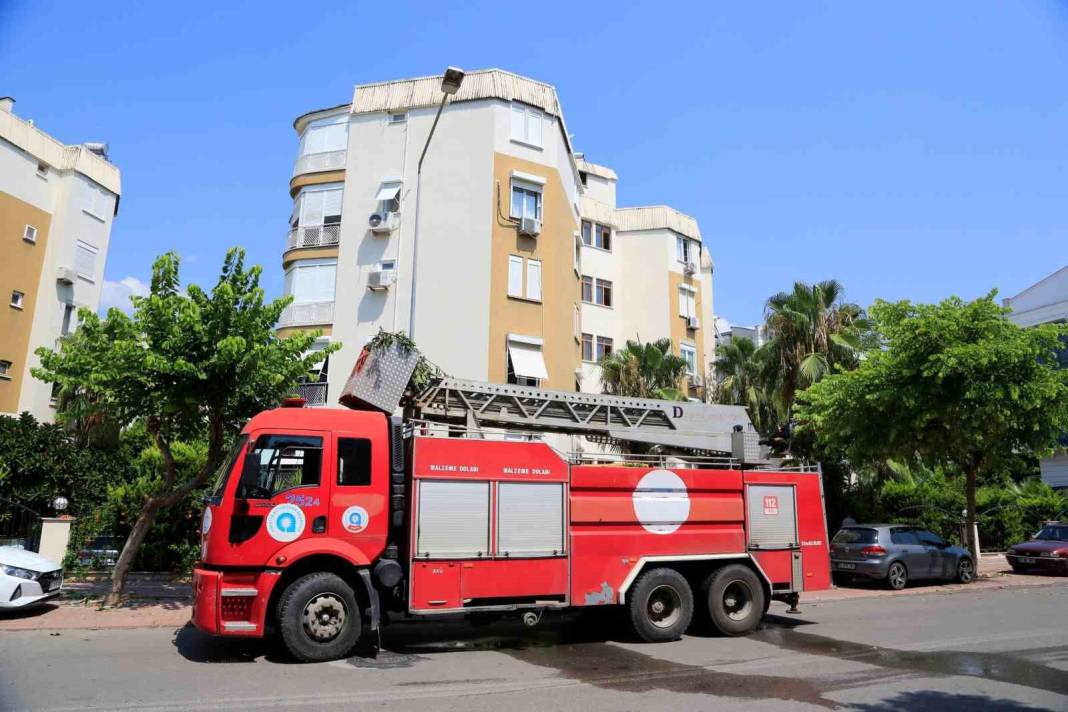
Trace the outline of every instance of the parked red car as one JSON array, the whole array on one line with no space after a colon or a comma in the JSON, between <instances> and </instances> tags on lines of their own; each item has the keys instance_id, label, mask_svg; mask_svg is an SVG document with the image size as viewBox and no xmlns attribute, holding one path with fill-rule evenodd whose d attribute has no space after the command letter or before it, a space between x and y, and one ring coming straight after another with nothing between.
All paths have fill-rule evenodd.
<instances>
[{"instance_id":1,"label":"parked red car","mask_svg":"<svg viewBox=\"0 0 1068 712\"><path fill-rule=\"evenodd\" d=\"M1039 570L1064 574L1068 574L1068 523L1057 523L1046 524L1032 540L1010 547L1006 553L1006 558L1014 571Z\"/></svg>"}]
</instances>

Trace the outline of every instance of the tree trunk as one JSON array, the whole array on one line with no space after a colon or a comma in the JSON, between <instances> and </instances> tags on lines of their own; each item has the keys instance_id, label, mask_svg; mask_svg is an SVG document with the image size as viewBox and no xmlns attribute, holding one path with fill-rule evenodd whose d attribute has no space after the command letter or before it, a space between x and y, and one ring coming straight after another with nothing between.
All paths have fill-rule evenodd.
<instances>
[{"instance_id":1,"label":"tree trunk","mask_svg":"<svg viewBox=\"0 0 1068 712\"><path fill-rule=\"evenodd\" d=\"M159 510L158 500L154 498L147 502L130 533L113 570L111 582L111 589L104 603L109 606L117 605L120 601L125 587L127 577L132 567L134 560L155 520Z\"/></svg>"},{"instance_id":2,"label":"tree trunk","mask_svg":"<svg viewBox=\"0 0 1068 712\"><path fill-rule=\"evenodd\" d=\"M967 546L971 553L976 571L978 571L978 543L976 539L976 506L977 472L975 468L969 468L966 472L965 492L966 496L966 515L965 520Z\"/></svg>"}]
</instances>

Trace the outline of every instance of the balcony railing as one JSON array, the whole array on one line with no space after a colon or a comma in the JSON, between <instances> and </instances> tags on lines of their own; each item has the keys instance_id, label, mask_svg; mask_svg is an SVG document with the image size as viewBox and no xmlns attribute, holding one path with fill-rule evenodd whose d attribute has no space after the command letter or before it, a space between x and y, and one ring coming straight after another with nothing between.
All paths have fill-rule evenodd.
<instances>
[{"instance_id":1,"label":"balcony railing","mask_svg":"<svg viewBox=\"0 0 1068 712\"><path fill-rule=\"evenodd\" d=\"M321 172L344 169L346 160L346 150L334 151L310 154L302 156L297 159L293 173L293 177L303 174Z\"/></svg>"},{"instance_id":2,"label":"balcony railing","mask_svg":"<svg viewBox=\"0 0 1068 712\"><path fill-rule=\"evenodd\" d=\"M318 383L301 383L296 386L296 391L299 396L305 400L308 406L322 406L326 404L328 382L320 382Z\"/></svg>"},{"instance_id":3,"label":"balcony railing","mask_svg":"<svg viewBox=\"0 0 1068 712\"><path fill-rule=\"evenodd\" d=\"M291 303L282 313L278 322L279 327L307 326L332 324L334 311L334 301L326 302Z\"/></svg>"},{"instance_id":4,"label":"balcony railing","mask_svg":"<svg viewBox=\"0 0 1068 712\"><path fill-rule=\"evenodd\" d=\"M291 229L288 234L286 251L298 248L335 246L339 244L340 224L301 226Z\"/></svg>"}]
</instances>

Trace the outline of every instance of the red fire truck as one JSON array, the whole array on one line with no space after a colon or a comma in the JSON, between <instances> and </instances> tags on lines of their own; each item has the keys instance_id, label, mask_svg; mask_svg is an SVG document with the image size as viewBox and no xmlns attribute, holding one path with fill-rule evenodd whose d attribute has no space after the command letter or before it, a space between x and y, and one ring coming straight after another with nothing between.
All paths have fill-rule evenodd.
<instances>
[{"instance_id":1,"label":"red fire truck","mask_svg":"<svg viewBox=\"0 0 1068 712\"><path fill-rule=\"evenodd\" d=\"M677 640L697 614L728 636L753 631L773 599L795 606L800 592L828 588L830 573L821 479L815 468L771 468L756 462L744 408L614 397L447 379L438 380L418 396L407 417L389 416L396 394L380 398L384 383L406 383L411 372L382 355L376 367L361 363L346 387L361 410L310 408L291 402L251 418L222 468L203 514L201 562L195 567L194 625L220 636L262 637L268 627L277 628L289 651L301 661L340 658L393 615L516 614L532 626L546 610L591 606L620 606L641 640ZM566 433L647 453L621 456L606 446L584 454L562 454L533 433Z\"/></svg>"}]
</instances>

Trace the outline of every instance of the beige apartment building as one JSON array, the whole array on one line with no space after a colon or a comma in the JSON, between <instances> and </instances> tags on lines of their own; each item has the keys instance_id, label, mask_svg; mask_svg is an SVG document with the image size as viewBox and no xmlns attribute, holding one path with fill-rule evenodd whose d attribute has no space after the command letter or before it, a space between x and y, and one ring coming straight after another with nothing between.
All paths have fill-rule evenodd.
<instances>
[{"instance_id":1,"label":"beige apartment building","mask_svg":"<svg viewBox=\"0 0 1068 712\"><path fill-rule=\"evenodd\" d=\"M302 389L311 404L334 404L363 344L381 329L411 333L425 355L452 377L532 385L558 390L602 391L596 360L632 339L672 338L674 350L693 364L687 382L692 397L703 398L706 366L713 359L711 261L694 218L667 206L618 207L615 199L617 176L611 169L587 161L572 146L557 93L552 86L497 69L469 72L442 113L419 172L419 162L443 97L440 75L356 86L352 102L303 114L294 123L300 146L289 186L293 205L284 253L285 292L295 299L279 320L279 334L314 328L343 345L316 382Z\"/></svg>"},{"instance_id":2,"label":"beige apartment building","mask_svg":"<svg viewBox=\"0 0 1068 712\"><path fill-rule=\"evenodd\" d=\"M121 192L119 169L107 160L104 144L65 145L13 113L14 100L5 96L0 99L0 233L5 250L0 269L0 373L0 414L12 415L28 411L41 421L53 420L52 385L34 379L29 371L40 362L33 352L41 346L55 347L59 338L77 327L77 311L81 306L95 311L99 304L111 228Z\"/></svg>"}]
</instances>

